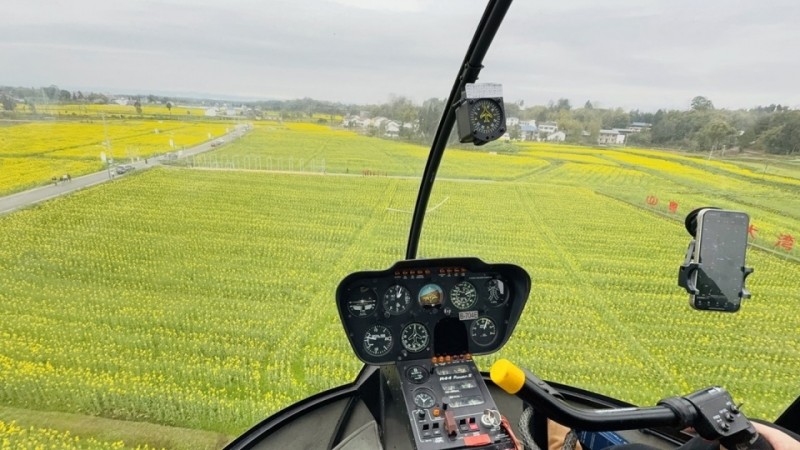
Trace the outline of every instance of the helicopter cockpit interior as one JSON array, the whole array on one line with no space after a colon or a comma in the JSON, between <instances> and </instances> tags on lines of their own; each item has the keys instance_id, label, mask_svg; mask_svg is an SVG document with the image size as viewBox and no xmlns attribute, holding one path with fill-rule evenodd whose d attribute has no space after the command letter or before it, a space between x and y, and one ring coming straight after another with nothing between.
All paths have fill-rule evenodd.
<instances>
[{"instance_id":1,"label":"helicopter cockpit interior","mask_svg":"<svg viewBox=\"0 0 800 450\"><path fill-rule=\"evenodd\" d=\"M482 145L501 136L506 131L500 85L476 83L484 57L511 2L507 0L490 0L459 70L431 147L413 215L405 258L387 269L355 272L343 278L335 293L336 309L352 351L365 364L354 382L311 396L274 414L228 445L227 449L322 448L341 450L372 449L499 449L548 448L548 419L570 427L584 447L596 450L623 444L644 444L651 448L676 449L695 436L682 430L692 427L699 437L734 449L771 449L726 390L715 385L683 396L666 398L651 407L640 407L571 386L547 382L506 360L496 361L488 373L473 357L495 353L509 340L529 300L535 302L536 278L517 265L489 263L472 256L416 260L421 230L436 173L455 124L460 142ZM704 208L690 213L685 226L693 238L679 273L679 284L689 292L694 309L735 312L749 295L743 283L752 270L744 266L747 214ZM795 432L800 428L800 398L775 423Z\"/></svg>"}]
</instances>

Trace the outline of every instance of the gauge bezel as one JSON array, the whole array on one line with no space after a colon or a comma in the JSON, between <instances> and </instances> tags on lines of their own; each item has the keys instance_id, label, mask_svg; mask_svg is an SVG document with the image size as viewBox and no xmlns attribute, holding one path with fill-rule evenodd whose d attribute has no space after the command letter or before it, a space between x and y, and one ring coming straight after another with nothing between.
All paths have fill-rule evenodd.
<instances>
[{"instance_id":1,"label":"gauge bezel","mask_svg":"<svg viewBox=\"0 0 800 450\"><path fill-rule=\"evenodd\" d=\"M504 305L508 300L511 296L510 287L510 283L500 277L494 277L486 282L484 288L487 294L487 302L490 306L495 307L499 307ZM505 292L502 296L501 302L494 302L490 300L489 289L489 285L493 282L499 282L503 284Z\"/></svg>"},{"instance_id":2,"label":"gauge bezel","mask_svg":"<svg viewBox=\"0 0 800 450\"><path fill-rule=\"evenodd\" d=\"M349 300L347 304L348 312L354 317L360 319L367 318L373 315L377 309L378 303L378 295L375 289L365 286L361 286L357 288L359 295L357 299L353 300ZM368 299L372 301L373 307L371 311L365 315L361 315L354 313L350 306L350 305L363 300L367 297L364 293L370 293L374 298Z\"/></svg>"},{"instance_id":3,"label":"gauge bezel","mask_svg":"<svg viewBox=\"0 0 800 450\"><path fill-rule=\"evenodd\" d=\"M384 325L380 324L372 324L364 333L362 337L362 346L365 352L370 355L374 357L381 357L389 354L394 346L394 342L395 340L390 328ZM377 334L379 332L373 330L377 328L381 328L385 330L389 337L389 345L384 351L380 352L375 352L371 351L367 345L366 340L367 335L373 334Z\"/></svg>"},{"instance_id":4,"label":"gauge bezel","mask_svg":"<svg viewBox=\"0 0 800 450\"><path fill-rule=\"evenodd\" d=\"M494 319L488 316L480 316L471 323L470 327L470 331L469 335L471 340L477 345L482 347L486 347L492 345L496 341L499 334L498 330L498 326ZM483 342L480 341L475 338L475 331L478 323L487 320L493 325L494 331L491 341Z\"/></svg>"},{"instance_id":5,"label":"gauge bezel","mask_svg":"<svg viewBox=\"0 0 800 450\"><path fill-rule=\"evenodd\" d=\"M464 280L459 282L452 287L450 291L450 303L457 309L463 311L468 310L473 307L474 307L478 300L478 291L475 285L467 280ZM459 298L460 294L456 294L456 291L459 290L459 287L464 285L468 286L472 293L472 298L466 306L460 305L458 304L456 299Z\"/></svg>"},{"instance_id":6,"label":"gauge bezel","mask_svg":"<svg viewBox=\"0 0 800 450\"><path fill-rule=\"evenodd\" d=\"M424 387L415 389L412 393L412 399L415 405L420 408L429 408L434 406L437 402L436 396L433 391ZM422 394L427 395L431 400L430 405L423 405L419 404L417 400L417 396Z\"/></svg>"},{"instance_id":7,"label":"gauge bezel","mask_svg":"<svg viewBox=\"0 0 800 450\"><path fill-rule=\"evenodd\" d=\"M502 106L495 100L491 98L479 98L481 99L469 100L469 119L473 130L476 136L494 136L500 134L505 131L504 115ZM483 126L481 116L490 108L494 110L489 113L492 114L490 126ZM488 107L480 108L484 105L489 105Z\"/></svg>"},{"instance_id":8,"label":"gauge bezel","mask_svg":"<svg viewBox=\"0 0 800 450\"><path fill-rule=\"evenodd\" d=\"M413 302L413 297L411 291L405 286L401 284L395 284L386 289L386 290L381 301L381 305L383 308L384 312L394 316L403 314L410 308ZM395 311L390 309L387 305L387 296L390 292L396 288L400 288L405 293L404 295L406 299L405 304L401 310Z\"/></svg>"},{"instance_id":9,"label":"gauge bezel","mask_svg":"<svg viewBox=\"0 0 800 450\"><path fill-rule=\"evenodd\" d=\"M400 337L400 342L404 349L412 353L418 353L426 349L429 345L431 340L429 331L426 326L422 323L418 322L411 322L403 327ZM424 332L424 342L419 348L415 349L409 347L406 343L406 331L415 326L420 327Z\"/></svg>"}]
</instances>

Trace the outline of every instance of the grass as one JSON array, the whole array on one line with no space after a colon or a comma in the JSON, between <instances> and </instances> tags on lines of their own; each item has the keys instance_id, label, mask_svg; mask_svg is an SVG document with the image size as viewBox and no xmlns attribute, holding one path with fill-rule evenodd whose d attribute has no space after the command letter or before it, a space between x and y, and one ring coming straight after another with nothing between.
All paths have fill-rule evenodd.
<instances>
[{"instance_id":1,"label":"grass","mask_svg":"<svg viewBox=\"0 0 800 450\"><path fill-rule=\"evenodd\" d=\"M216 450L221 448L233 438L217 433L158 425L147 423L116 420L59 412L34 411L25 409L0 406L0 422L14 422L19 427L25 429L44 429L61 437L66 431L72 436L84 437L89 436L100 442L123 442L126 448L148 447L157 449L164 448L179 450ZM64 447L68 447L72 445L67 438ZM13 439L0 433L0 438Z\"/></svg>"}]
</instances>

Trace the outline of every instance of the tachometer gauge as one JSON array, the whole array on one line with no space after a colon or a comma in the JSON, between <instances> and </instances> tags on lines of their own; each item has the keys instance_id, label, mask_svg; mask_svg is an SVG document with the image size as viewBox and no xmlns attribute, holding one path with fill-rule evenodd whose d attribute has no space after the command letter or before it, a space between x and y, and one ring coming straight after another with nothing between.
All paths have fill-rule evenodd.
<instances>
[{"instance_id":1,"label":"tachometer gauge","mask_svg":"<svg viewBox=\"0 0 800 450\"><path fill-rule=\"evenodd\" d=\"M460 310L465 310L474 306L477 299L477 290L469 281L462 281L454 286L450 292L450 298L453 305Z\"/></svg>"},{"instance_id":2,"label":"tachometer gauge","mask_svg":"<svg viewBox=\"0 0 800 450\"><path fill-rule=\"evenodd\" d=\"M361 318L370 316L375 311L377 302L377 294L373 289L366 287L360 287L355 297L348 302L348 309L351 314L356 317Z\"/></svg>"},{"instance_id":3,"label":"tachometer gauge","mask_svg":"<svg viewBox=\"0 0 800 450\"><path fill-rule=\"evenodd\" d=\"M495 323L490 317L480 317L473 322L470 328L470 335L473 341L478 345L483 346L487 346L493 343L497 336L497 328Z\"/></svg>"},{"instance_id":4,"label":"tachometer gauge","mask_svg":"<svg viewBox=\"0 0 800 450\"><path fill-rule=\"evenodd\" d=\"M429 344L429 335L428 331L424 325L420 323L410 323L402 330L401 337L401 343L406 350L416 353L422 351Z\"/></svg>"},{"instance_id":5,"label":"tachometer gauge","mask_svg":"<svg viewBox=\"0 0 800 450\"><path fill-rule=\"evenodd\" d=\"M503 280L495 278L489 281L486 286L487 292L487 302L493 306L499 306L505 303L509 296L508 287Z\"/></svg>"},{"instance_id":6,"label":"tachometer gauge","mask_svg":"<svg viewBox=\"0 0 800 450\"><path fill-rule=\"evenodd\" d=\"M391 349L393 345L393 338L390 330L386 327L382 325L373 325L364 333L363 344L364 350L370 355L378 357L386 355Z\"/></svg>"},{"instance_id":7,"label":"tachometer gauge","mask_svg":"<svg viewBox=\"0 0 800 450\"><path fill-rule=\"evenodd\" d=\"M392 315L398 315L406 311L411 304L411 295L408 289L399 285L392 285L385 293L383 299L383 307L385 311Z\"/></svg>"},{"instance_id":8,"label":"tachometer gauge","mask_svg":"<svg viewBox=\"0 0 800 450\"><path fill-rule=\"evenodd\" d=\"M414 392L414 401L415 405L421 408L428 408L433 407L436 402L433 392L428 389L424 388L420 388Z\"/></svg>"}]
</instances>

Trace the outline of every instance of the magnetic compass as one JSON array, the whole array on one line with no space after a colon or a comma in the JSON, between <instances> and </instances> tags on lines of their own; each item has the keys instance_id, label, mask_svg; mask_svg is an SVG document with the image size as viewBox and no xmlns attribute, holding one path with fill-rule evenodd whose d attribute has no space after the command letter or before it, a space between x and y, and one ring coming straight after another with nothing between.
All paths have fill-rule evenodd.
<instances>
[{"instance_id":1,"label":"magnetic compass","mask_svg":"<svg viewBox=\"0 0 800 450\"><path fill-rule=\"evenodd\" d=\"M460 142L464 143L471 142L476 145L482 145L490 141L500 138L506 131L505 115L502 98L475 98L463 100L456 111L457 122Z\"/></svg>"}]
</instances>

